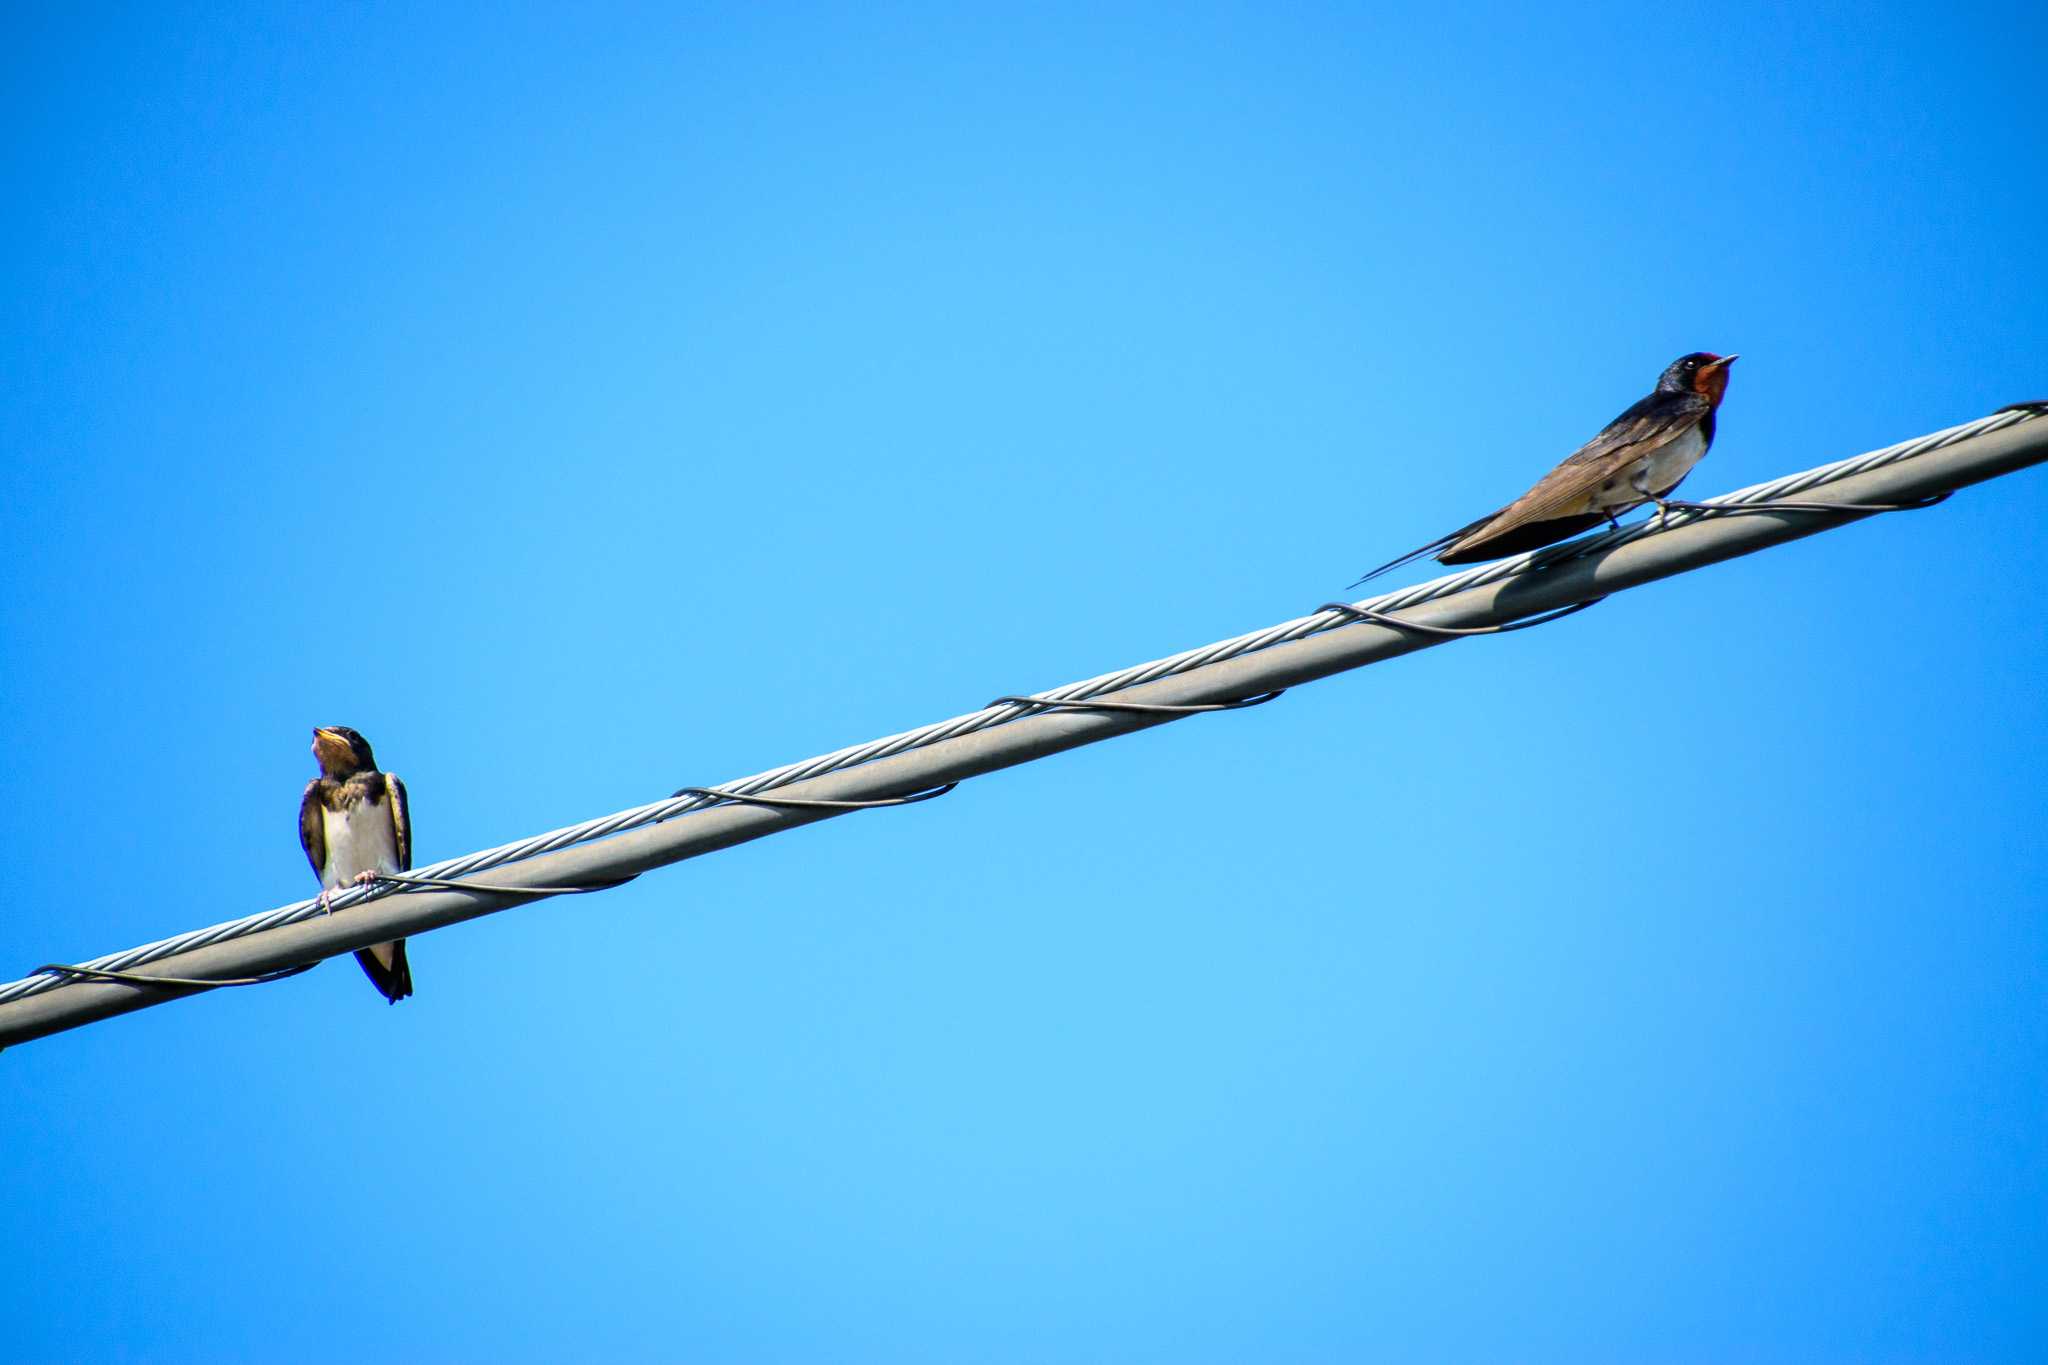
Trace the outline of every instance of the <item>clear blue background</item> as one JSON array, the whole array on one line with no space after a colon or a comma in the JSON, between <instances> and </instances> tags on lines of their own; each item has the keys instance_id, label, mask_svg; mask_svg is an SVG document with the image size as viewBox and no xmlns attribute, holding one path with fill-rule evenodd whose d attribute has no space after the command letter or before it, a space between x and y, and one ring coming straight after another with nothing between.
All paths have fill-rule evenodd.
<instances>
[{"instance_id":1,"label":"clear blue background","mask_svg":"<svg viewBox=\"0 0 2048 1365\"><path fill-rule=\"evenodd\" d=\"M312 724L352 723L410 783L426 862L1299 615L1381 560L1512 496L1692 348L1741 351L1718 445L1687 492L1711 494L2044 397L2042 7L1958 6L1142 7L9 7L0 44L0 438L6 456L0 975L268 908L313 889L293 832ZM1955 499L1653 587L1541 632L1451 647L1307 688L1260 712L1179 725L979 781L932 807L844 820L415 941L416 998L387 1009L352 964L96 1025L0 1057L0 1353L14 1359L1395 1360L2039 1360L2048 1350L2048 861L2043 852L2048 474L2033 470Z\"/></svg>"}]
</instances>

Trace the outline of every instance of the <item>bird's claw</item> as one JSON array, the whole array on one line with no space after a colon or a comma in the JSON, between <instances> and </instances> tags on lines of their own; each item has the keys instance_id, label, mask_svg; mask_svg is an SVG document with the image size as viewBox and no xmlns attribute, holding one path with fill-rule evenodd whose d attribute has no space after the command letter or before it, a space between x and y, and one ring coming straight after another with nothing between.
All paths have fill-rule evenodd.
<instances>
[{"instance_id":1,"label":"bird's claw","mask_svg":"<svg viewBox=\"0 0 2048 1365\"><path fill-rule=\"evenodd\" d=\"M356 875L346 886L325 888L319 893L318 902L323 914L332 914L333 902L336 893L350 889L370 886L381 878L381 874L373 871L366 871Z\"/></svg>"}]
</instances>

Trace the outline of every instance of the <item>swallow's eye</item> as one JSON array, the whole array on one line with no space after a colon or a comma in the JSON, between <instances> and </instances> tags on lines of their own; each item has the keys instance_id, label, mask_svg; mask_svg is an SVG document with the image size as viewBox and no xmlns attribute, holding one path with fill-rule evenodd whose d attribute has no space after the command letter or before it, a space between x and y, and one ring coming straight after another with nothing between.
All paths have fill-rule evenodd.
<instances>
[{"instance_id":1,"label":"swallow's eye","mask_svg":"<svg viewBox=\"0 0 2048 1365\"><path fill-rule=\"evenodd\" d=\"M1684 362L1684 368L1689 371L1697 370L1697 362L1689 359Z\"/></svg>"}]
</instances>

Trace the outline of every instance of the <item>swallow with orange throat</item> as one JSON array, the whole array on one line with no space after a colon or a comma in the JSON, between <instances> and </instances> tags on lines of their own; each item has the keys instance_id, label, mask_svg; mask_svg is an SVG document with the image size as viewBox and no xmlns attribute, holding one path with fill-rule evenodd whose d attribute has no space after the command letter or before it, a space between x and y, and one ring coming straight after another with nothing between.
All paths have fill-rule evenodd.
<instances>
[{"instance_id":1,"label":"swallow with orange throat","mask_svg":"<svg viewBox=\"0 0 2048 1365\"><path fill-rule=\"evenodd\" d=\"M1677 359L1662 372L1652 393L1634 404L1516 500L1501 509L1378 567L1351 585L1355 586L1430 555L1446 566L1471 564L1532 550L1570 538L1650 501L1663 508L1666 499L1709 450L1715 434L1716 412L1726 392L1730 366L1738 357L1697 351Z\"/></svg>"},{"instance_id":2,"label":"swallow with orange throat","mask_svg":"<svg viewBox=\"0 0 2048 1365\"><path fill-rule=\"evenodd\" d=\"M304 788L299 819L301 844L321 885L323 906L334 891L373 880L379 875L410 871L412 839L406 788L396 775L378 770L371 747L361 734L346 726L323 726L313 730L312 751L321 773ZM413 988L404 939L363 948L354 955L374 986L391 1004L412 994Z\"/></svg>"}]
</instances>

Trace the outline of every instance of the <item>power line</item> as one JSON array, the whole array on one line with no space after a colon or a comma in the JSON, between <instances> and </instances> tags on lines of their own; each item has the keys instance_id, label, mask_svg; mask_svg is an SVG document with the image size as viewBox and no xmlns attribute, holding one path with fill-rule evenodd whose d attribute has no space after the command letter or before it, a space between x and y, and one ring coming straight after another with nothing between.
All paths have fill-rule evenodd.
<instances>
[{"instance_id":1,"label":"power line","mask_svg":"<svg viewBox=\"0 0 2048 1365\"><path fill-rule=\"evenodd\" d=\"M314 898L77 964L86 978L55 971L0 985L0 1047L194 992L93 977L165 963L159 976L246 980L563 892L620 883L644 871L842 813L840 803L898 803L939 786L1254 697L1448 641L1454 634L1514 624L1580 607L1612 593L1858 520L1877 509L1918 505L1959 488L2048 460L2048 404L2028 404L1864 455L1793 474L1644 522L1280 623L1262 630L1020 699L1006 698L970 713L710 788L686 788L673 797L419 869L411 877L436 889L378 885L341 891L326 914ZM502 869L485 888L454 889L446 883L486 869ZM1782 501L1825 486L1827 503Z\"/></svg>"}]
</instances>

